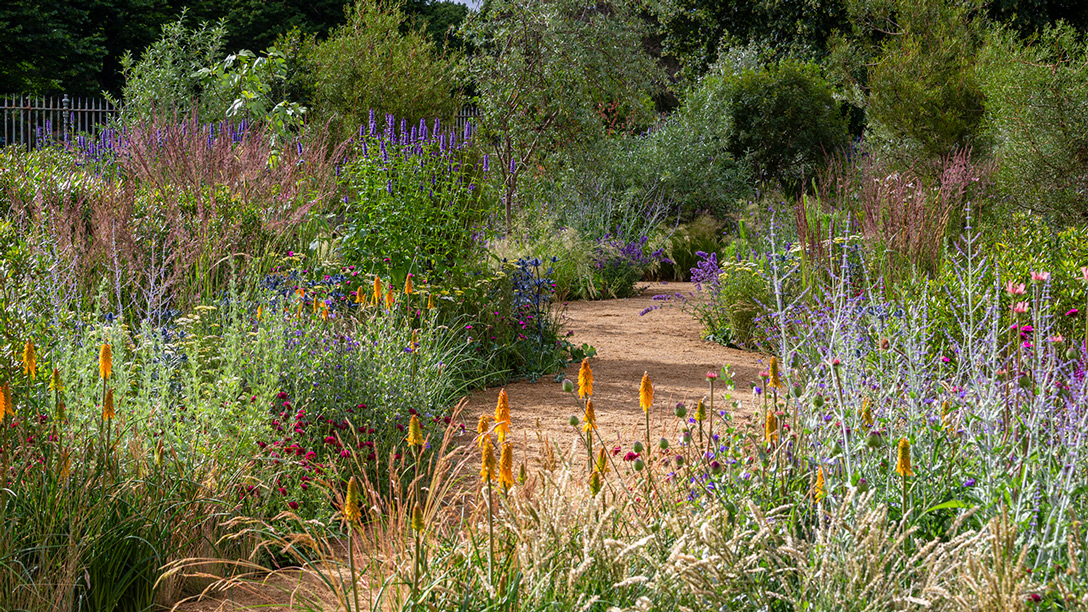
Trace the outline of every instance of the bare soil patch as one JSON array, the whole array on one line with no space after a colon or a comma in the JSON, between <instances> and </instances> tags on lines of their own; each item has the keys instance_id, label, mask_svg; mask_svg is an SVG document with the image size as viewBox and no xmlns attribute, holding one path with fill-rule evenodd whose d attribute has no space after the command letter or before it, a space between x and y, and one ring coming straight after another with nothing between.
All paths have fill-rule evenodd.
<instances>
[{"instance_id":1,"label":"bare soil patch","mask_svg":"<svg viewBox=\"0 0 1088 612\"><path fill-rule=\"evenodd\" d=\"M754 407L751 389L764 365L760 363L758 354L725 347L701 338L699 324L692 316L676 307L665 307L640 316L641 311L654 304L653 295L669 293L689 294L695 290L691 283L650 283L637 296L626 299L572 302L567 305L565 327L573 333L568 340L575 344L587 343L597 348L597 356L589 361L594 373L594 401L599 430L604 439L626 448L639 430L643 431L645 418L638 402L640 381L644 372L648 373L655 387L654 422L674 425L676 420L672 415L676 402L684 402L690 407L710 392L705 374L727 365L732 366L736 388L732 395L742 401L741 409L732 415L736 418L747 416ZM579 403L549 376L533 382L520 381L505 387L509 397L514 438L527 444L526 452L530 456L539 449L538 437L564 443L574 439L573 430L567 421L572 414L582 416ZM499 388L473 392L462 415L470 435L480 414L493 413ZM723 385L716 385L716 407L725 407ZM565 373L568 378L577 382L578 364L572 364Z\"/></svg>"}]
</instances>

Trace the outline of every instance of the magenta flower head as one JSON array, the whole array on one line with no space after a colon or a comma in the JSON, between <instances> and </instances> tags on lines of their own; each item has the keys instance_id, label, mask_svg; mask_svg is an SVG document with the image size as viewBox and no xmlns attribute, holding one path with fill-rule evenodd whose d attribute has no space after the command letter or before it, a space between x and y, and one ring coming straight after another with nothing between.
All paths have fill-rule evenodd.
<instances>
[{"instance_id":1,"label":"magenta flower head","mask_svg":"<svg viewBox=\"0 0 1088 612\"><path fill-rule=\"evenodd\" d=\"M1019 314L1023 314L1028 312L1028 306L1027 302L1015 302L1011 308L1013 313Z\"/></svg>"},{"instance_id":2,"label":"magenta flower head","mask_svg":"<svg viewBox=\"0 0 1088 612\"><path fill-rule=\"evenodd\" d=\"M1041 272L1032 271L1031 276L1032 282L1039 283L1045 282L1049 280L1050 276L1050 272L1040 271Z\"/></svg>"},{"instance_id":3,"label":"magenta flower head","mask_svg":"<svg viewBox=\"0 0 1088 612\"><path fill-rule=\"evenodd\" d=\"M1065 316L1070 317L1074 317L1078 316L1079 312L1079 310L1075 308L1072 308L1065 313Z\"/></svg>"},{"instance_id":4,"label":"magenta flower head","mask_svg":"<svg viewBox=\"0 0 1088 612\"><path fill-rule=\"evenodd\" d=\"M1010 281L1006 284L1005 289L1008 294L1013 296L1025 294L1025 284L1022 283L1018 284L1012 281Z\"/></svg>"}]
</instances>

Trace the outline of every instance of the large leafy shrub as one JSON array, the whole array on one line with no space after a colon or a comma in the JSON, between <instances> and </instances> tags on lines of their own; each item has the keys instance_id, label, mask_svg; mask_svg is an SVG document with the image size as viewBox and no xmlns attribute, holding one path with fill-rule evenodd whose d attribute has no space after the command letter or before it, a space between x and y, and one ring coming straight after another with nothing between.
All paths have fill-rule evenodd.
<instances>
[{"instance_id":1,"label":"large leafy shrub","mask_svg":"<svg viewBox=\"0 0 1088 612\"><path fill-rule=\"evenodd\" d=\"M380 0L359 0L352 8L348 22L334 31L328 39L316 45L309 57L312 74L314 110L321 119L335 121L346 135L365 123L370 109L404 118L414 123L422 119L451 119L460 104L455 60L445 56L425 34L414 30L402 31L405 18L401 10Z\"/></svg>"},{"instance_id":2,"label":"large leafy shrub","mask_svg":"<svg viewBox=\"0 0 1088 612\"><path fill-rule=\"evenodd\" d=\"M1044 31L1038 38L1024 43L1012 32L1000 30L994 34L983 55L984 76L981 83L987 97L986 124L993 138L998 165L998 186L1013 202L1027 209L1050 215L1061 222L1081 222L1088 218L1088 62L1088 44L1082 34L1064 25Z\"/></svg>"},{"instance_id":3,"label":"large leafy shrub","mask_svg":"<svg viewBox=\"0 0 1088 612\"><path fill-rule=\"evenodd\" d=\"M947 156L953 149L969 146L978 147L984 96L973 69L982 37L981 3L955 0L911 0L857 5L872 10L874 14L856 15L854 19L870 25L879 31L893 34L884 38L868 70L869 95L866 109L870 135L881 141L888 154L905 163L911 164Z\"/></svg>"},{"instance_id":4,"label":"large leafy shrub","mask_svg":"<svg viewBox=\"0 0 1088 612\"><path fill-rule=\"evenodd\" d=\"M213 25L205 24L191 28L185 25L186 16L183 12L181 19L163 26L161 38L150 46L135 60L130 53L122 57L121 64L125 82L121 95L122 108L121 121L127 123L151 120L155 115L187 117L196 111L209 120L221 119L225 114L201 105L204 100L210 101L219 97L213 93L219 82L207 81L199 72L216 65L223 59L226 30L222 24Z\"/></svg>"},{"instance_id":5,"label":"large leafy shrub","mask_svg":"<svg viewBox=\"0 0 1088 612\"><path fill-rule=\"evenodd\" d=\"M826 157L848 143L846 118L816 66L783 59L778 63L759 70L745 70L729 81L727 91L733 126L727 150L748 165L756 178L781 184L788 192L797 193L820 171Z\"/></svg>"}]
</instances>

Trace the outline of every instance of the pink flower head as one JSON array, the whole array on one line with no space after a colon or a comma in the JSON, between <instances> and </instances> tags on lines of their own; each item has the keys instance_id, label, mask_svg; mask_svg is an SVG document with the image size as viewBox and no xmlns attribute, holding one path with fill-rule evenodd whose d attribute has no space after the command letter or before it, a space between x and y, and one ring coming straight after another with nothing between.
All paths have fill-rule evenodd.
<instances>
[{"instance_id":1,"label":"pink flower head","mask_svg":"<svg viewBox=\"0 0 1088 612\"><path fill-rule=\"evenodd\" d=\"M1050 272L1040 271L1041 272L1032 271L1031 276L1031 280L1038 283L1041 282L1047 282L1050 278Z\"/></svg>"},{"instance_id":2,"label":"pink flower head","mask_svg":"<svg viewBox=\"0 0 1088 612\"><path fill-rule=\"evenodd\" d=\"M1025 284L1022 283L1018 284L1010 280L1006 285L1005 289L1008 294L1013 296L1018 295L1025 295Z\"/></svg>"},{"instance_id":3,"label":"pink flower head","mask_svg":"<svg viewBox=\"0 0 1088 612\"><path fill-rule=\"evenodd\" d=\"M706 374L706 378L709 380L716 380L719 376L717 372L712 371L708 371Z\"/></svg>"},{"instance_id":4,"label":"pink flower head","mask_svg":"<svg viewBox=\"0 0 1088 612\"><path fill-rule=\"evenodd\" d=\"M1028 306L1027 302L1015 302L1011 308L1013 313L1019 314L1023 314L1028 312Z\"/></svg>"},{"instance_id":5,"label":"pink flower head","mask_svg":"<svg viewBox=\"0 0 1088 612\"><path fill-rule=\"evenodd\" d=\"M1060 343L1064 342L1064 337L1060 334L1056 334L1056 335L1049 337L1048 340L1052 343Z\"/></svg>"},{"instance_id":6,"label":"pink flower head","mask_svg":"<svg viewBox=\"0 0 1088 612\"><path fill-rule=\"evenodd\" d=\"M1065 316L1070 317L1075 317L1079 314L1079 310L1075 308L1072 308L1065 313Z\"/></svg>"},{"instance_id":7,"label":"pink flower head","mask_svg":"<svg viewBox=\"0 0 1088 612\"><path fill-rule=\"evenodd\" d=\"M1081 280L1088 282L1088 266L1083 266L1080 268L1081 276Z\"/></svg>"}]
</instances>

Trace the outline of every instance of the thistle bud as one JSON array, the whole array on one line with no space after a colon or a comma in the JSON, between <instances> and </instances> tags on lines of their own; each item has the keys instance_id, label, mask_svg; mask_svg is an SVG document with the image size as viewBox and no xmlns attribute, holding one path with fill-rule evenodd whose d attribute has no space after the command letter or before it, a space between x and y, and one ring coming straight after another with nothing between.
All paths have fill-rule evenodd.
<instances>
[{"instance_id":1,"label":"thistle bud","mask_svg":"<svg viewBox=\"0 0 1088 612\"><path fill-rule=\"evenodd\" d=\"M564 379L562 382L562 388L564 392L569 393L573 392L575 388L573 380L568 379Z\"/></svg>"},{"instance_id":2,"label":"thistle bud","mask_svg":"<svg viewBox=\"0 0 1088 612\"><path fill-rule=\"evenodd\" d=\"M640 472L645 468L645 464L640 457L633 462L633 467L636 472Z\"/></svg>"},{"instance_id":3,"label":"thistle bud","mask_svg":"<svg viewBox=\"0 0 1088 612\"><path fill-rule=\"evenodd\" d=\"M684 455L678 455L676 456L675 457L675 461L676 465L678 468L683 467L685 460L683 456Z\"/></svg>"},{"instance_id":4,"label":"thistle bud","mask_svg":"<svg viewBox=\"0 0 1088 612\"><path fill-rule=\"evenodd\" d=\"M632 447L633 451L637 453L642 453L644 449L644 447L641 441L636 440L633 444Z\"/></svg>"},{"instance_id":5,"label":"thistle bud","mask_svg":"<svg viewBox=\"0 0 1088 612\"><path fill-rule=\"evenodd\" d=\"M569 425L573 427L577 427L579 425L580 419L575 415L571 415L568 421Z\"/></svg>"},{"instance_id":6,"label":"thistle bud","mask_svg":"<svg viewBox=\"0 0 1088 612\"><path fill-rule=\"evenodd\" d=\"M669 447L669 442L666 438L662 437L659 441L659 448L663 450L668 449Z\"/></svg>"},{"instance_id":7,"label":"thistle bud","mask_svg":"<svg viewBox=\"0 0 1088 612\"><path fill-rule=\"evenodd\" d=\"M677 402L674 412L675 416L679 418L685 418L687 414L687 410L685 405L681 402Z\"/></svg>"}]
</instances>

